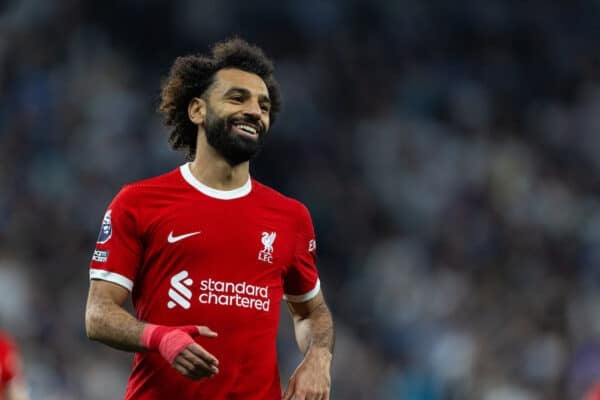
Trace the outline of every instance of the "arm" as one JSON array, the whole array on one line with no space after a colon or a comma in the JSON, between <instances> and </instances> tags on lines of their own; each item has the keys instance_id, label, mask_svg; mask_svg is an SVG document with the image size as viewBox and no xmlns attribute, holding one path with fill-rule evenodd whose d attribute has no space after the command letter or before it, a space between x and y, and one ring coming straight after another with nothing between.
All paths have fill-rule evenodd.
<instances>
[{"instance_id":1,"label":"arm","mask_svg":"<svg viewBox=\"0 0 600 400\"><path fill-rule=\"evenodd\" d=\"M314 298L302 303L288 302L288 307L293 318L296 338L299 348L305 355L303 360L290 379L283 400L293 399L298 400L314 400L329 399L330 387L330 370L334 344L333 321L325 301L321 290Z\"/></svg>"},{"instance_id":2,"label":"arm","mask_svg":"<svg viewBox=\"0 0 600 400\"><path fill-rule=\"evenodd\" d=\"M122 287L106 281L92 280L90 284L85 317L86 331L89 339L98 341L120 350L131 351L144 351L147 349L140 343L145 324L135 318L122 307L129 295L129 291Z\"/></svg>"},{"instance_id":3,"label":"arm","mask_svg":"<svg viewBox=\"0 0 600 400\"><path fill-rule=\"evenodd\" d=\"M108 282L94 279L90 283L85 319L87 335L90 339L99 341L117 349L128 351L140 351L153 350L157 351L178 371L183 375L193 379L199 379L218 373L218 363L217 359L194 341L193 337L200 335L208 337L217 337L216 333L204 326L189 326L171 327L149 324L138 320L122 307L129 295L128 290L118 285Z\"/></svg>"}]
</instances>

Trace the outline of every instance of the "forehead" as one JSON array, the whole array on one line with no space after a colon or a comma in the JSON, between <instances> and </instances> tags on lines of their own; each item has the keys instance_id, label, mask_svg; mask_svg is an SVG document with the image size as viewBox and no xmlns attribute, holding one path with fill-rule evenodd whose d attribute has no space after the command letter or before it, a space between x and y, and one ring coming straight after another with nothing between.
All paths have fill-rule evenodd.
<instances>
[{"instance_id":1,"label":"forehead","mask_svg":"<svg viewBox=\"0 0 600 400\"><path fill-rule=\"evenodd\" d=\"M214 92L224 93L233 88L241 88L249 90L253 94L260 96L268 96L269 94L265 83L261 77L253 73L233 68L221 69L215 74L214 87Z\"/></svg>"}]
</instances>

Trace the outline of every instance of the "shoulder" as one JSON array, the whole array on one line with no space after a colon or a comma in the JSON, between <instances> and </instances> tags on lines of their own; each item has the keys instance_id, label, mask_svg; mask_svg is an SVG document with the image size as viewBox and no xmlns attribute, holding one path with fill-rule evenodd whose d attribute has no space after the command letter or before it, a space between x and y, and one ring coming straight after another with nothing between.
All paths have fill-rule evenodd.
<instances>
[{"instance_id":1,"label":"shoulder","mask_svg":"<svg viewBox=\"0 0 600 400\"><path fill-rule=\"evenodd\" d=\"M253 179L253 188L258 198L260 198L260 202L266 206L284 212L288 215L297 220L301 220L310 219L310 213L306 205L297 199L287 196L276 190Z\"/></svg>"},{"instance_id":2,"label":"shoulder","mask_svg":"<svg viewBox=\"0 0 600 400\"><path fill-rule=\"evenodd\" d=\"M173 170L161 175L129 183L123 186L116 196L113 202L117 202L127 204L133 203L137 205L142 198L146 200L153 195L158 195L161 193L168 193L177 187L182 187L182 179L180 169L177 168Z\"/></svg>"},{"instance_id":3,"label":"shoulder","mask_svg":"<svg viewBox=\"0 0 600 400\"><path fill-rule=\"evenodd\" d=\"M258 196L269 205L285 209L288 211L301 214L309 211L303 203L296 199L285 195L278 191L253 179L252 183L256 194Z\"/></svg>"}]
</instances>

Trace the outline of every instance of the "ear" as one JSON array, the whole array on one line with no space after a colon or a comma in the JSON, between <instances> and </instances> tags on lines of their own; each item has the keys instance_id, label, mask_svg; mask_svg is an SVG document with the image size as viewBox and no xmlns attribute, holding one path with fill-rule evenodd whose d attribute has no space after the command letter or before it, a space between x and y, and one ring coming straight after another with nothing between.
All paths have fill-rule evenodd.
<instances>
[{"instance_id":1,"label":"ear","mask_svg":"<svg viewBox=\"0 0 600 400\"><path fill-rule=\"evenodd\" d=\"M206 114L207 105L204 99L197 97L193 97L190 101L188 105L188 116L192 123L201 126L203 125L205 120Z\"/></svg>"}]
</instances>

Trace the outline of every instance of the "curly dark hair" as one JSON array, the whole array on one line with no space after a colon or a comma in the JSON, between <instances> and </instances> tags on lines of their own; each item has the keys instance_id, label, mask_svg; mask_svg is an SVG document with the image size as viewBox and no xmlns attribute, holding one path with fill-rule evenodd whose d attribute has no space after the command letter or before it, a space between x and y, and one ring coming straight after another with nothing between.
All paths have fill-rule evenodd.
<instances>
[{"instance_id":1,"label":"curly dark hair","mask_svg":"<svg viewBox=\"0 0 600 400\"><path fill-rule=\"evenodd\" d=\"M215 74L220 70L226 68L236 68L256 74L263 79L268 90L271 103L270 114L271 126L274 122L281 107L281 98L278 84L273 75L273 64L259 47L250 44L239 38L234 38L216 43L213 48L210 57L201 54L183 56L176 59L161 87L161 100L158 110L163 116L165 125L171 127L169 141L173 149L184 151L187 159L192 160L195 156L197 137L197 126L188 119L188 105L193 97L202 97L213 82Z\"/></svg>"}]
</instances>

